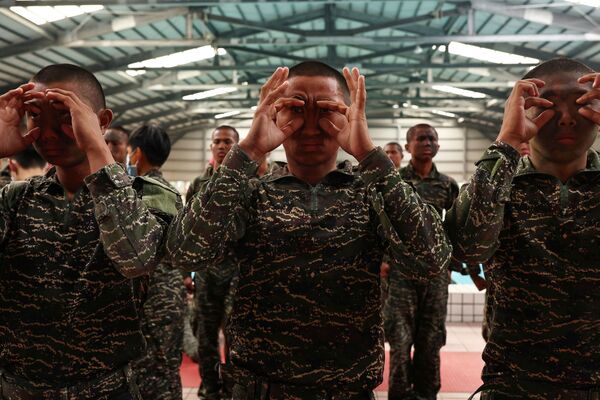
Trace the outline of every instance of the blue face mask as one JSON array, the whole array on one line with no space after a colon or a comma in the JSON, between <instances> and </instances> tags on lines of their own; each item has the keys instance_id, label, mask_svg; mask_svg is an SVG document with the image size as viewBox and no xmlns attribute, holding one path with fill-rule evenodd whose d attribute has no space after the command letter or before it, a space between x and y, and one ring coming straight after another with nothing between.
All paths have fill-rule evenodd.
<instances>
[{"instance_id":1,"label":"blue face mask","mask_svg":"<svg viewBox=\"0 0 600 400\"><path fill-rule=\"evenodd\" d=\"M126 171L128 175L133 176L137 176L137 167L133 165L130 164L130 156L131 155L127 154L126 161Z\"/></svg>"}]
</instances>

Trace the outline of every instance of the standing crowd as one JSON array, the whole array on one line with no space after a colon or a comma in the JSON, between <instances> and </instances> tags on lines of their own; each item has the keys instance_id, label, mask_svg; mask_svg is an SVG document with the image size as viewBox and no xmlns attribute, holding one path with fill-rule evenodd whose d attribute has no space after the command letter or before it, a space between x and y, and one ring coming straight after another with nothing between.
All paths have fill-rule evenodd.
<instances>
[{"instance_id":1,"label":"standing crowd","mask_svg":"<svg viewBox=\"0 0 600 400\"><path fill-rule=\"evenodd\" d=\"M0 176L0 400L181 400L180 370L186 301L193 302L192 326L202 382L198 395L202 400L368 400L383 378L384 340L390 343L390 400L432 400L440 390L440 350L446 339L445 319L451 270L469 269L478 287L488 286L481 399L600 399L600 154L592 149L600 123L600 75L578 61L564 58L542 62L516 83L506 103L501 131L479 161L475 173L463 187L439 171L433 161L440 148L436 128L423 122L407 130L405 151L412 157L402 168L403 149L396 141L377 148L371 139L365 111L367 100L365 78L356 68L339 71L315 60L277 69L263 86L251 126L243 139L233 126L221 125L212 132L212 164L190 185L185 202L159 171L172 150L168 134L160 126L145 124L130 132L111 125L113 117L96 76L77 65L57 64L44 67L27 83L0 96L0 158L10 159ZM268 154L282 144L288 161L268 166ZM340 149L354 157L358 164L336 159ZM485 281L477 274L479 264L485 267Z\"/></svg>"}]
</instances>

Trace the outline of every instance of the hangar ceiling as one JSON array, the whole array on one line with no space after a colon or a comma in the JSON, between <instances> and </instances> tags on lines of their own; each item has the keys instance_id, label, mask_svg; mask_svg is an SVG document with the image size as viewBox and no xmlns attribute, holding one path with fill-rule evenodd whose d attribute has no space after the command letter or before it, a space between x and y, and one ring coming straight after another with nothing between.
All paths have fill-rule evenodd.
<instances>
[{"instance_id":1,"label":"hangar ceiling","mask_svg":"<svg viewBox=\"0 0 600 400\"><path fill-rule=\"evenodd\" d=\"M229 121L250 118L261 85L276 67L316 58L336 67L358 66L367 78L369 120L431 116L447 118L495 137L501 121L504 101L513 83L538 61L560 56L575 57L600 70L600 0L543 1L386 1L320 0L276 1L272 0L152 1L123 0L105 1L0 1L0 85L3 92L27 80L44 65L64 62L82 65L96 73L106 90L109 105L116 113L115 124L130 128L147 121L158 122L167 128L174 140L201 126L214 126L217 120ZM77 6L103 6L77 10Z\"/></svg>"}]
</instances>

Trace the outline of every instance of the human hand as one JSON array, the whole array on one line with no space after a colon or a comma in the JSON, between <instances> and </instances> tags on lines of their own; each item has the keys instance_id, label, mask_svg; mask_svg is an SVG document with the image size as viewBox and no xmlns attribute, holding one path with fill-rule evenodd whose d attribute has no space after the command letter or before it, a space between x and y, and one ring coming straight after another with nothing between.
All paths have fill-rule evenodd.
<instances>
[{"instance_id":1,"label":"human hand","mask_svg":"<svg viewBox=\"0 0 600 400\"><path fill-rule=\"evenodd\" d=\"M545 82L539 79L532 78L532 79L521 80L516 83L505 105L504 117L501 129L497 139L507 143L518 151L522 143L527 142L536 135L541 128L551 120L555 113L554 110L548 109L543 111L533 119L527 118L526 111L532 107L549 108L555 104L549 100L545 99L539 97L539 89L545 85Z\"/></svg>"},{"instance_id":2,"label":"human hand","mask_svg":"<svg viewBox=\"0 0 600 400\"><path fill-rule=\"evenodd\" d=\"M259 103L255 112L252 124L247 136L238 145L248 154L251 159L256 160L260 159L283 143L287 137L300 128L304 122L301 115L294 113L287 113L288 117L284 121L280 121L279 126L276 123L276 116L278 112L284 108L301 107L304 105L304 101L296 98L281 98L282 95L289 84L287 80L289 69L286 67L280 67L273 74L261 89Z\"/></svg>"},{"instance_id":3,"label":"human hand","mask_svg":"<svg viewBox=\"0 0 600 400\"><path fill-rule=\"evenodd\" d=\"M49 88L44 91L46 98L52 106L57 110L68 110L70 114L71 119L61 123L60 127L63 132L75 141L79 149L86 153L90 165L91 173L96 171L107 165L115 162L109 149L103 137L99 117L88 104L81 100L74 92L58 88ZM112 120L112 113L111 113L106 125ZM104 110L105 113L110 110Z\"/></svg>"},{"instance_id":4,"label":"human hand","mask_svg":"<svg viewBox=\"0 0 600 400\"><path fill-rule=\"evenodd\" d=\"M38 138L40 133L40 128L36 127L23 135L20 127L22 119L26 109L25 102L33 97L29 92L36 85L30 82L8 92L0 96L0 158L14 155L24 150Z\"/></svg>"},{"instance_id":5,"label":"human hand","mask_svg":"<svg viewBox=\"0 0 600 400\"><path fill-rule=\"evenodd\" d=\"M343 73L350 91L351 102L349 106L339 102L325 100L317 101L317 105L321 108L328 111L319 121L319 126L326 132L335 138L338 143L343 150L352 155L360 162L370 152L375 148L369 134L365 110L366 104L366 98L365 77L361 75L358 69L354 67L351 72L348 68L344 68Z\"/></svg>"},{"instance_id":6,"label":"human hand","mask_svg":"<svg viewBox=\"0 0 600 400\"><path fill-rule=\"evenodd\" d=\"M592 73L583 76L578 79L578 83L583 84L583 83L592 82L592 89L580 97L576 101L577 103L586 106L579 108L578 112L584 117L598 125L600 125L600 112L590 106L594 100L600 100L600 73Z\"/></svg>"}]
</instances>

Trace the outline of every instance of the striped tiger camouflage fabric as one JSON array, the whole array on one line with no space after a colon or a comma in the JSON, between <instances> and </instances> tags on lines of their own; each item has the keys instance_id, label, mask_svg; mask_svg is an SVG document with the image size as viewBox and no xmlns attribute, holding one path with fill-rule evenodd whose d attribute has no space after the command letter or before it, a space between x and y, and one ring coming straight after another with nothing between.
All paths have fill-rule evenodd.
<instances>
[{"instance_id":1,"label":"striped tiger camouflage fabric","mask_svg":"<svg viewBox=\"0 0 600 400\"><path fill-rule=\"evenodd\" d=\"M444 272L451 250L437 214L416 195L408 184L404 183L383 151L375 148L354 170L349 162L343 163L313 187L295 177L284 167L259 179L255 178L257 166L236 144L202 192L186 205L169 230L168 252L179 268L194 268L201 275L233 251L240 263L239 281L228 329L231 362L227 372L237 382L258 375L269 381L314 387L331 387L362 390L375 388L382 380L384 355L379 278L380 261L386 251L394 258L408 258L414 261L403 269L403 275L426 281Z\"/></svg>"},{"instance_id":2,"label":"striped tiger camouflage fabric","mask_svg":"<svg viewBox=\"0 0 600 400\"><path fill-rule=\"evenodd\" d=\"M147 207L141 194L151 182L140 180L133 182L120 165L112 164L85 178L85 185L69 200L53 169L44 176L6 186L0 192L0 369L8 376L14 377L36 390L55 389L97 379L119 369L145 352L145 342L140 327L139 313L148 275L163 256L163 238L172 215L162 210ZM176 196L161 185L154 189L172 200Z\"/></svg>"},{"instance_id":3,"label":"striped tiger camouflage fabric","mask_svg":"<svg viewBox=\"0 0 600 400\"><path fill-rule=\"evenodd\" d=\"M490 288L490 329L488 342L482 355L486 364L483 373L484 382L507 388L508 394L532 399L518 388L544 384L560 388L586 389L600 385L600 274L600 158L598 152L589 150L586 168L563 183L557 178L537 171L528 157L520 158L516 150L503 142L494 142L484 154L470 183L461 189L460 194L446 221L455 249L455 257L474 264L485 262ZM504 398L496 391L496 398Z\"/></svg>"}]
</instances>

